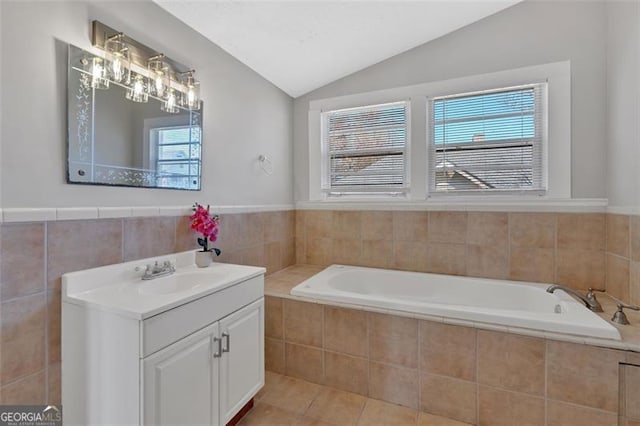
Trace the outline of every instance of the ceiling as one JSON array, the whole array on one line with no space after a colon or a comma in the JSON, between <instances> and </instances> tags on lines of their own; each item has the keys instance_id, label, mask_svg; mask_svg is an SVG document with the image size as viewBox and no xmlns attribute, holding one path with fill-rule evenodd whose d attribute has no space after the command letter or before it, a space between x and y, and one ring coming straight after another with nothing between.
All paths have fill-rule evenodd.
<instances>
[{"instance_id":1,"label":"ceiling","mask_svg":"<svg viewBox=\"0 0 640 426\"><path fill-rule=\"evenodd\" d=\"M522 0L343 0L339 1L323 0L154 0L159 5L293 97L297 97L331 82L479 20L517 3Z\"/></svg>"}]
</instances>

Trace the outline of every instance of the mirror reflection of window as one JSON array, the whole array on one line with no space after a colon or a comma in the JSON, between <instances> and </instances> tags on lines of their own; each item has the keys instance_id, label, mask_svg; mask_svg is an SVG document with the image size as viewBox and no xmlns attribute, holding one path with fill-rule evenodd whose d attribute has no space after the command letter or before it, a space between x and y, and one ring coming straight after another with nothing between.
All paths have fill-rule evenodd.
<instances>
[{"instance_id":1,"label":"mirror reflection of window","mask_svg":"<svg viewBox=\"0 0 640 426\"><path fill-rule=\"evenodd\" d=\"M156 186L161 187L166 187L186 189L194 189L199 187L200 163L201 131L200 127L180 126L160 127L151 129L150 141L154 145L150 150L153 157L149 159L156 172Z\"/></svg>"}]
</instances>

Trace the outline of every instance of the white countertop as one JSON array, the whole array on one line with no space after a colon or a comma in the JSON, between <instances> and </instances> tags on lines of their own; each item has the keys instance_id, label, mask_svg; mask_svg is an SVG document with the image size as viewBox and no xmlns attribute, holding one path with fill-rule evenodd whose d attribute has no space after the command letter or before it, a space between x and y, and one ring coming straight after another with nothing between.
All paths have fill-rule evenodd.
<instances>
[{"instance_id":1,"label":"white countertop","mask_svg":"<svg viewBox=\"0 0 640 426\"><path fill-rule=\"evenodd\" d=\"M212 263L208 268L198 268L194 263L194 251L112 265L64 274L62 278L62 302L69 303L111 312L138 320L143 320L168 310L216 292L265 273L265 268L221 263ZM167 259L176 265L176 272L168 276L147 280L140 279L146 266L157 261L162 264ZM178 286L186 281L190 284L182 290Z\"/></svg>"}]
</instances>

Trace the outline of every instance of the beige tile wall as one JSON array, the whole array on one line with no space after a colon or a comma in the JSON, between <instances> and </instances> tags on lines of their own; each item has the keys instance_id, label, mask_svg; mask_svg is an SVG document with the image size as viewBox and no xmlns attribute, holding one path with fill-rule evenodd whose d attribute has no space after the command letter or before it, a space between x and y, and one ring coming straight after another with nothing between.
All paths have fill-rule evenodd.
<instances>
[{"instance_id":1,"label":"beige tile wall","mask_svg":"<svg viewBox=\"0 0 640 426\"><path fill-rule=\"evenodd\" d=\"M268 370L292 376L469 423L483 425L573 425L610 426L618 424L619 400L632 400L628 406L638 403L636 390L640 385L640 374L635 370L627 374L626 395L618 389L620 365L640 360L638 354L491 331L336 307L268 296L266 302L266 366Z\"/></svg>"},{"instance_id":2,"label":"beige tile wall","mask_svg":"<svg viewBox=\"0 0 640 426\"><path fill-rule=\"evenodd\" d=\"M535 213L419 211L328 211L298 210L296 220L297 233L296 252L297 263L324 265L338 263L416 271L538 282L558 283L582 290L589 288L604 289L627 302L640 303L640 216L630 216L594 213Z\"/></svg>"},{"instance_id":3,"label":"beige tile wall","mask_svg":"<svg viewBox=\"0 0 640 426\"><path fill-rule=\"evenodd\" d=\"M633 216L610 214L607 216L606 261L606 282L607 290L611 295L628 303L640 304L640 216Z\"/></svg>"},{"instance_id":4,"label":"beige tile wall","mask_svg":"<svg viewBox=\"0 0 640 426\"><path fill-rule=\"evenodd\" d=\"M265 266L270 273L297 262L321 265L336 263L475 276L562 283L580 289L605 287L612 295L640 304L640 216L592 214L472 212L298 211L223 215L218 246L223 250L221 261ZM196 243L185 216L3 224L0 229L0 403L25 403L60 402L60 276L66 272L194 248ZM341 316L339 312L330 314L328 339L325 343L325 310L321 314L309 312L302 325L289 320L289 339L286 343L275 324L267 325L267 358L271 370L296 374L296 364L285 360L316 360L307 365L299 363L300 374L314 381L329 380L338 387L350 385L353 391L364 393L364 365L367 364L366 392L412 406L420 405L413 387L438 377L450 377L462 393L464 384L478 379L470 363L477 358L448 359L444 350L411 346L416 333L424 340L437 334L445 347L473 345L463 331L454 328L446 331L403 319L383 320L371 314L360 317L359 328L349 335L349 347L343 347L340 324L355 318ZM345 381L338 373L348 368L361 379ZM361 339L366 322L367 352ZM398 386L398 391L389 392L388 382ZM266 311L274 312L273 301ZM424 359L438 359L443 362L428 362ZM327 374L326 353L330 354ZM418 369L423 376L412 375Z\"/></svg>"},{"instance_id":5,"label":"beige tile wall","mask_svg":"<svg viewBox=\"0 0 640 426\"><path fill-rule=\"evenodd\" d=\"M111 219L5 224L0 227L0 404L36 404L60 402L60 293L61 275L67 272L196 248L195 234L190 231L188 217L146 217L140 218ZM220 225L220 239L213 245L223 250L220 261L265 266L270 273L295 263L295 213L291 211L276 212L222 215Z\"/></svg>"}]
</instances>

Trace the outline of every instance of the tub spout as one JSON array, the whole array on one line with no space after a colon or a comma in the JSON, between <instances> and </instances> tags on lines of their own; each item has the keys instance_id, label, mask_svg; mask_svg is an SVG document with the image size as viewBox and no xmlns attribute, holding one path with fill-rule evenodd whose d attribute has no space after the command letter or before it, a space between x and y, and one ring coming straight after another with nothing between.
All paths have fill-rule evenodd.
<instances>
[{"instance_id":1,"label":"tub spout","mask_svg":"<svg viewBox=\"0 0 640 426\"><path fill-rule=\"evenodd\" d=\"M547 292L552 293L556 290L562 290L568 293L581 300L585 305L589 309L594 312L603 312L603 308L597 299L593 291L590 287L586 296L584 296L580 293L572 289L565 286L559 285L550 285L546 290Z\"/></svg>"}]
</instances>

